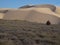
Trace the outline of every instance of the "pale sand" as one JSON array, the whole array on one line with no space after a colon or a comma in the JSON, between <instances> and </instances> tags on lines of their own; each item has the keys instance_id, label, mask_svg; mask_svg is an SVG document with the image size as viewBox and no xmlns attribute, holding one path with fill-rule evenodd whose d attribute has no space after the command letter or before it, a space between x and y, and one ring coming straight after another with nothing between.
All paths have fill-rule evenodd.
<instances>
[{"instance_id":1,"label":"pale sand","mask_svg":"<svg viewBox=\"0 0 60 45\"><path fill-rule=\"evenodd\" d=\"M39 7L27 8L16 9L8 8L0 8L0 12L2 10L6 11L4 10L9 10L5 13L0 13L0 19L11 20L25 20L33 22L44 23L46 23L47 20L50 20L52 24L55 24L60 23L60 7L56 6L56 10L54 11L51 10L49 6L49 9L48 7L44 7L43 9L43 7ZM53 8L54 8L54 7L53 6Z\"/></svg>"}]
</instances>

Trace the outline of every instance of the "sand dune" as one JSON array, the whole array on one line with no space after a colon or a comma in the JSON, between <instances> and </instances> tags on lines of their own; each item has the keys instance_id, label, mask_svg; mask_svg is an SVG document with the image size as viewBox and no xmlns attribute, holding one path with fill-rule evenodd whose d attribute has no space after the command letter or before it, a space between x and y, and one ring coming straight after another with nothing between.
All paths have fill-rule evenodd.
<instances>
[{"instance_id":1,"label":"sand dune","mask_svg":"<svg viewBox=\"0 0 60 45\"><path fill-rule=\"evenodd\" d=\"M49 20L52 24L59 24L60 22L60 7L55 6L53 5L46 4L42 5L29 5L21 7L22 8L14 9L7 8L5 9L6 8L1 8L0 11L0 16L1 14L0 19L9 20L25 20L33 22L41 23L45 23Z\"/></svg>"},{"instance_id":2,"label":"sand dune","mask_svg":"<svg viewBox=\"0 0 60 45\"><path fill-rule=\"evenodd\" d=\"M18 10L14 11L16 10L10 10L12 11L8 11L5 15L7 16L4 16L4 19L11 20L21 20L19 19L24 20L27 15L28 15L30 11L28 11Z\"/></svg>"},{"instance_id":3,"label":"sand dune","mask_svg":"<svg viewBox=\"0 0 60 45\"><path fill-rule=\"evenodd\" d=\"M52 14L46 14L35 11L33 11L32 10L31 15L30 15L25 19L28 21L30 21L40 23L45 23L49 20L52 24L56 24L59 23L59 18L58 17L53 15L54 14L50 15Z\"/></svg>"},{"instance_id":4,"label":"sand dune","mask_svg":"<svg viewBox=\"0 0 60 45\"><path fill-rule=\"evenodd\" d=\"M57 7L55 12L56 14L60 14L60 7Z\"/></svg>"},{"instance_id":5,"label":"sand dune","mask_svg":"<svg viewBox=\"0 0 60 45\"><path fill-rule=\"evenodd\" d=\"M50 5L44 4L46 5L30 5L24 6L20 8L16 9L6 8L0 8L0 45L60 45L60 24L59 26L60 22L60 7L54 6L55 5ZM50 25L47 24L47 21L50 21L51 25ZM51 24L56 24L54 25Z\"/></svg>"},{"instance_id":6,"label":"sand dune","mask_svg":"<svg viewBox=\"0 0 60 45\"><path fill-rule=\"evenodd\" d=\"M4 13L0 13L0 19L2 19L3 18L5 14Z\"/></svg>"}]
</instances>

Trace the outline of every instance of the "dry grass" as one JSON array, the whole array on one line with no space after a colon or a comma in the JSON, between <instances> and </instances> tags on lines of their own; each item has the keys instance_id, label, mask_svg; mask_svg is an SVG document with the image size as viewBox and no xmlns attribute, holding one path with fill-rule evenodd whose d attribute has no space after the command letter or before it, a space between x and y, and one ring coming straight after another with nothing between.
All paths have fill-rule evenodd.
<instances>
[{"instance_id":1,"label":"dry grass","mask_svg":"<svg viewBox=\"0 0 60 45\"><path fill-rule=\"evenodd\" d=\"M15 20L13 21L9 20L11 21L4 20L0 20L0 45L6 45L4 44L9 45L60 45L60 25L49 25L37 23L27 22L28 21L23 21L19 20L21 21Z\"/></svg>"}]
</instances>

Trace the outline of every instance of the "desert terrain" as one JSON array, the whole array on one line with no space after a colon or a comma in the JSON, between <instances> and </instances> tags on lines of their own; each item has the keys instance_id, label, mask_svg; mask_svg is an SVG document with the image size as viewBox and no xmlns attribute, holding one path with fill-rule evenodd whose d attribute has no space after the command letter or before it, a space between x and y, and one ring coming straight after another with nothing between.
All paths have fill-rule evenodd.
<instances>
[{"instance_id":1,"label":"desert terrain","mask_svg":"<svg viewBox=\"0 0 60 45\"><path fill-rule=\"evenodd\" d=\"M45 4L47 5L28 5L17 8L19 9L5 8L0 8L0 45L60 45L60 7L52 5ZM51 22L48 24L47 21Z\"/></svg>"},{"instance_id":2,"label":"desert terrain","mask_svg":"<svg viewBox=\"0 0 60 45\"><path fill-rule=\"evenodd\" d=\"M18 20L10 21L12 20L0 20L0 45L60 45L60 25L48 25L39 23L35 23L26 21Z\"/></svg>"},{"instance_id":3,"label":"desert terrain","mask_svg":"<svg viewBox=\"0 0 60 45\"><path fill-rule=\"evenodd\" d=\"M0 8L0 19L9 20L25 20L31 22L43 23L44 24L48 21L50 21L52 25L53 24L60 24L60 7L53 5L47 4L43 4L41 5L27 5L14 9L16 8Z\"/></svg>"}]
</instances>

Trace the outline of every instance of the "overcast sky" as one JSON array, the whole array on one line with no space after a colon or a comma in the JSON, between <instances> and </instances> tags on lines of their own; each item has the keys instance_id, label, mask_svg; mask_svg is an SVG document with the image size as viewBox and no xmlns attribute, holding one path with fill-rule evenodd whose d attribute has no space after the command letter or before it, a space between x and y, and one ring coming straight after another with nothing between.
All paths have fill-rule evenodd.
<instances>
[{"instance_id":1,"label":"overcast sky","mask_svg":"<svg viewBox=\"0 0 60 45\"><path fill-rule=\"evenodd\" d=\"M33 4L51 4L55 5L60 6L60 0L0 0L0 8L16 8L20 7L24 5Z\"/></svg>"}]
</instances>

